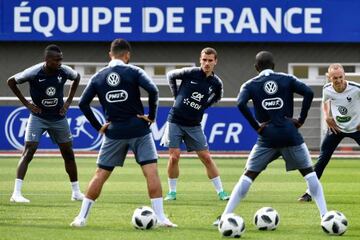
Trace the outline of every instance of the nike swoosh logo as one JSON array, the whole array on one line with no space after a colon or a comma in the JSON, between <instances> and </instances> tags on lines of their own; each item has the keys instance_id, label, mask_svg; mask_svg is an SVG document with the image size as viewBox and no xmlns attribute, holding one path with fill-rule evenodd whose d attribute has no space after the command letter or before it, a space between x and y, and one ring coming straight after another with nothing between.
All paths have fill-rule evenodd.
<instances>
[{"instance_id":1,"label":"nike swoosh logo","mask_svg":"<svg viewBox=\"0 0 360 240\"><path fill-rule=\"evenodd\" d=\"M195 82L191 81L191 84L197 84L197 82Z\"/></svg>"},{"instance_id":2,"label":"nike swoosh logo","mask_svg":"<svg viewBox=\"0 0 360 240\"><path fill-rule=\"evenodd\" d=\"M39 79L39 82L42 82L46 80L47 79Z\"/></svg>"}]
</instances>

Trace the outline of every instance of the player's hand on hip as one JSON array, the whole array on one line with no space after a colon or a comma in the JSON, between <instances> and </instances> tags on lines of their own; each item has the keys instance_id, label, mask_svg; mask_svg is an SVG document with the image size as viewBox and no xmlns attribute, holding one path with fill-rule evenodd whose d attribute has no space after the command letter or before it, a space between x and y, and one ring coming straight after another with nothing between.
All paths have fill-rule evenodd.
<instances>
[{"instance_id":1,"label":"player's hand on hip","mask_svg":"<svg viewBox=\"0 0 360 240\"><path fill-rule=\"evenodd\" d=\"M288 119L293 122L293 123L296 128L300 128L303 124L299 122L299 120L298 119L290 118Z\"/></svg>"},{"instance_id":2,"label":"player's hand on hip","mask_svg":"<svg viewBox=\"0 0 360 240\"><path fill-rule=\"evenodd\" d=\"M333 117L327 117L325 120L328 126L328 127L332 133L333 132L335 134L340 133L340 130L335 121Z\"/></svg>"},{"instance_id":3,"label":"player's hand on hip","mask_svg":"<svg viewBox=\"0 0 360 240\"><path fill-rule=\"evenodd\" d=\"M107 122L100 128L99 133L101 134L105 134L105 132L111 123L112 122Z\"/></svg>"},{"instance_id":4,"label":"player's hand on hip","mask_svg":"<svg viewBox=\"0 0 360 240\"><path fill-rule=\"evenodd\" d=\"M32 103L30 103L26 106L32 113L39 114L42 112L41 108L40 108L34 104Z\"/></svg>"},{"instance_id":5,"label":"player's hand on hip","mask_svg":"<svg viewBox=\"0 0 360 240\"><path fill-rule=\"evenodd\" d=\"M357 131L360 131L360 125L357 126Z\"/></svg>"},{"instance_id":6,"label":"player's hand on hip","mask_svg":"<svg viewBox=\"0 0 360 240\"><path fill-rule=\"evenodd\" d=\"M149 120L148 115L139 115L138 113L137 117L144 120L150 124L148 125L150 125L155 121L150 119Z\"/></svg>"},{"instance_id":7,"label":"player's hand on hip","mask_svg":"<svg viewBox=\"0 0 360 240\"><path fill-rule=\"evenodd\" d=\"M61 109L60 108L59 114L62 116L66 115L67 112L70 105L71 104L67 102L66 101Z\"/></svg>"},{"instance_id":8,"label":"player's hand on hip","mask_svg":"<svg viewBox=\"0 0 360 240\"><path fill-rule=\"evenodd\" d=\"M268 121L266 122L260 123L258 130L257 128L257 133L259 134L263 133L262 132L269 122Z\"/></svg>"}]
</instances>

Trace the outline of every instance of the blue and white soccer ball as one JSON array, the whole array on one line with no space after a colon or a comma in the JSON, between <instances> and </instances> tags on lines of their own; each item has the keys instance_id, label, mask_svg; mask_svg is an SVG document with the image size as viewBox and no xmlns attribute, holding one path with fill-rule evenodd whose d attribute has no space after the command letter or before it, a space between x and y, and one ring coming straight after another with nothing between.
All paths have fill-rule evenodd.
<instances>
[{"instance_id":1,"label":"blue and white soccer ball","mask_svg":"<svg viewBox=\"0 0 360 240\"><path fill-rule=\"evenodd\" d=\"M346 231L348 226L348 222L344 214L338 211L329 211L322 217L321 224L322 228L324 232L330 235L343 235Z\"/></svg>"},{"instance_id":2,"label":"blue and white soccer ball","mask_svg":"<svg viewBox=\"0 0 360 240\"><path fill-rule=\"evenodd\" d=\"M244 234L245 230L245 224L243 218L233 213L229 213L231 214L226 214L222 216L218 226L218 229L222 236L226 237L239 238Z\"/></svg>"},{"instance_id":3,"label":"blue and white soccer ball","mask_svg":"<svg viewBox=\"0 0 360 240\"><path fill-rule=\"evenodd\" d=\"M157 223L157 218L152 208L151 208L147 206L143 206L136 209L135 210L132 217L132 223L133 225L136 229L147 230L151 229L155 227Z\"/></svg>"},{"instance_id":4,"label":"blue and white soccer ball","mask_svg":"<svg viewBox=\"0 0 360 240\"><path fill-rule=\"evenodd\" d=\"M280 220L280 218L278 212L274 209L270 207L263 207L256 212L254 216L254 223L257 229L262 230L275 230L279 224Z\"/></svg>"}]
</instances>

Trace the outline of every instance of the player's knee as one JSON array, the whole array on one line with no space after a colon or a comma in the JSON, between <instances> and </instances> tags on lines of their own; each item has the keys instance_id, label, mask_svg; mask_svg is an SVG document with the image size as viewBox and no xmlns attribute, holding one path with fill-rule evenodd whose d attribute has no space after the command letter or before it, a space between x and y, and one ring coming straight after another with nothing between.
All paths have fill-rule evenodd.
<instances>
[{"instance_id":1,"label":"player's knee","mask_svg":"<svg viewBox=\"0 0 360 240\"><path fill-rule=\"evenodd\" d=\"M35 144L26 144L25 147L25 149L23 153L24 159L31 161L31 160L37 149L37 145Z\"/></svg>"},{"instance_id":2,"label":"player's knee","mask_svg":"<svg viewBox=\"0 0 360 240\"><path fill-rule=\"evenodd\" d=\"M180 157L180 155L176 153L172 154L170 154L169 158L170 164L178 164Z\"/></svg>"}]
</instances>

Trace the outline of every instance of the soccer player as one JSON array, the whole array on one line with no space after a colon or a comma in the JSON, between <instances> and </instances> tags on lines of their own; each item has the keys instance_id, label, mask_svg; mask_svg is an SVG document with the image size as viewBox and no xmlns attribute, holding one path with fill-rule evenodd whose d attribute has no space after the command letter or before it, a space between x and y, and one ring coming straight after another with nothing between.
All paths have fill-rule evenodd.
<instances>
[{"instance_id":1,"label":"soccer player","mask_svg":"<svg viewBox=\"0 0 360 240\"><path fill-rule=\"evenodd\" d=\"M210 155L206 138L200 124L205 110L213 104L217 102L221 99L223 91L222 81L218 76L214 74L214 68L217 63L217 53L215 49L209 47L202 50L200 54L200 67L185 68L171 71L166 75L173 95L175 99L174 104L169 113L167 126L162 139L161 144L169 148L168 175L169 192L164 200L176 200L176 187L179 174L180 144L184 141L188 151L195 151L206 168L208 177L212 182L220 200L228 200L229 196L227 192L224 191L217 166ZM181 80L181 84L178 88L175 80Z\"/></svg>"},{"instance_id":2,"label":"soccer player","mask_svg":"<svg viewBox=\"0 0 360 240\"><path fill-rule=\"evenodd\" d=\"M327 212L326 204L323 192L322 186L313 170L310 155L306 145L301 135L298 130L304 123L313 99L313 93L311 89L293 76L273 71L275 65L272 53L265 51L261 51L256 55L255 64L255 68L260 74L242 85L238 98L238 108L250 124L259 134L258 139L249 156L246 164L245 171L234 188L223 214L232 213L241 200L245 197L251 185L259 174L266 169L267 165L281 156L285 161L287 171L295 170L299 170L306 182L310 191L316 202L321 217ZM297 119L293 119L293 107L294 103L293 98L294 93L302 95L303 99L300 115ZM252 100L255 112L255 119L247 105L248 100ZM218 220L213 223L218 224Z\"/></svg>"},{"instance_id":3,"label":"soccer player","mask_svg":"<svg viewBox=\"0 0 360 240\"><path fill-rule=\"evenodd\" d=\"M314 169L319 179L320 179L333 153L343 138L348 137L354 139L360 146L360 85L356 83L346 80L344 70L341 64L336 63L329 66L327 76L330 82L323 87L322 107L325 120L328 126L328 130L322 142L320 150L320 154L316 163ZM305 202L309 202L313 200L310 191L308 190L297 200Z\"/></svg>"},{"instance_id":4,"label":"soccer player","mask_svg":"<svg viewBox=\"0 0 360 240\"><path fill-rule=\"evenodd\" d=\"M65 168L71 182L72 190L71 200L83 200L83 195L80 191L78 180L76 163L72 146L72 135L66 118L66 114L74 96L80 80L80 75L70 67L62 64L63 55L59 47L55 45L50 45L46 47L44 52L45 62L37 64L9 78L7 82L10 88L19 99L25 107L29 109L31 113L27 124L25 138L25 147L19 162L17 170L17 174L13 193L10 199L11 202L27 203L31 201L22 196L21 190L28 167L38 146L42 134L47 131L53 141L58 144L65 163ZM30 87L31 103L26 99L16 85L28 82ZM64 85L67 80L73 81L66 102L63 101L64 92L63 91Z\"/></svg>"},{"instance_id":5,"label":"soccer player","mask_svg":"<svg viewBox=\"0 0 360 240\"><path fill-rule=\"evenodd\" d=\"M101 70L92 77L82 95L79 105L84 114L94 128L101 133L105 135L97 160L97 168L95 174L90 182L79 214L70 225L74 227L81 227L85 226L91 208L100 194L103 185L109 177L116 166L123 166L129 148L134 152L136 161L140 165L147 182L148 192L151 201L152 207L158 219L158 225L168 227L177 227L177 225L171 222L165 215L163 209L163 201L161 184L157 169L157 154L154 141L149 127L154 121L156 116L158 103L158 90L156 86L143 70L138 67L129 64L131 48L129 43L123 39L115 39L111 44L109 55L111 59L109 65ZM107 122L103 125L97 120L90 107L90 103L97 94L104 111ZM149 115L144 115L144 109L140 97L140 87L144 89L149 95L148 101L149 105Z\"/></svg>"}]
</instances>

